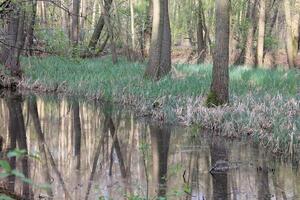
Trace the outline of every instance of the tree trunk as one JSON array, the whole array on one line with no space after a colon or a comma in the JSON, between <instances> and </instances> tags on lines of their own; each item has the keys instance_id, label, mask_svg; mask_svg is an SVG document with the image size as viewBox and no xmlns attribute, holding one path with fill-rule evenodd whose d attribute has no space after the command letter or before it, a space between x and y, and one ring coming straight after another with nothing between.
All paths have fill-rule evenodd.
<instances>
[{"instance_id":1,"label":"tree trunk","mask_svg":"<svg viewBox=\"0 0 300 200\"><path fill-rule=\"evenodd\" d=\"M168 0L152 0L153 4L153 15L151 43L150 52L149 63L147 67L145 72L145 76L153 79L158 80L165 75L171 70L171 39L170 26L168 10Z\"/></svg>"},{"instance_id":2,"label":"tree trunk","mask_svg":"<svg viewBox=\"0 0 300 200\"><path fill-rule=\"evenodd\" d=\"M299 48L299 39L300 23L300 0L296 0L295 5L295 15L293 19L292 30L293 28L293 41L294 57L294 62L296 66L296 64L297 55Z\"/></svg>"},{"instance_id":3,"label":"tree trunk","mask_svg":"<svg viewBox=\"0 0 300 200\"><path fill-rule=\"evenodd\" d=\"M264 45L265 27L265 0L260 0L259 16L258 29L258 33L257 50L257 66L261 66L263 65L263 61Z\"/></svg>"},{"instance_id":4,"label":"tree trunk","mask_svg":"<svg viewBox=\"0 0 300 200\"><path fill-rule=\"evenodd\" d=\"M10 70L12 76L21 77L20 60L19 60L21 52L24 46L25 37L25 18L26 14L24 9L18 6L25 6L24 4L20 5L12 4L12 6L13 12L11 12L8 20L8 25L6 42L5 46L2 50L1 56L2 60L1 60L5 67Z\"/></svg>"},{"instance_id":5,"label":"tree trunk","mask_svg":"<svg viewBox=\"0 0 300 200\"><path fill-rule=\"evenodd\" d=\"M102 12L95 26L95 28L89 43L88 48L91 50L95 50L97 44L102 32L104 25L105 21L104 20L104 13ZM105 6L107 11L109 11L113 0L105 0Z\"/></svg>"},{"instance_id":6,"label":"tree trunk","mask_svg":"<svg viewBox=\"0 0 300 200\"><path fill-rule=\"evenodd\" d=\"M111 23L109 11L106 5L108 5L107 1L111 1L109 0L105 0L106 3L104 5L102 1L100 1L101 6L105 24L107 27L110 37L110 47L112 55L112 60L113 64L116 64L118 62L116 48L114 38L114 31Z\"/></svg>"},{"instance_id":7,"label":"tree trunk","mask_svg":"<svg viewBox=\"0 0 300 200\"><path fill-rule=\"evenodd\" d=\"M207 98L207 103L206 101L208 107L214 106L221 105L229 101L229 93L228 89L229 85L229 74L228 70L229 58L229 53L230 17L230 4L229 0L217 0L216 3L216 40L214 57L213 64L213 71L212 78L211 91Z\"/></svg>"},{"instance_id":8,"label":"tree trunk","mask_svg":"<svg viewBox=\"0 0 300 200\"><path fill-rule=\"evenodd\" d=\"M286 21L286 49L288 61L289 67L292 68L295 66L294 61L293 44L293 38L292 25L291 16L290 5L289 0L284 0L285 19Z\"/></svg>"},{"instance_id":9,"label":"tree trunk","mask_svg":"<svg viewBox=\"0 0 300 200\"><path fill-rule=\"evenodd\" d=\"M259 0L249 0L248 5L248 11L247 16L249 25L248 26L246 42L245 47L244 64L250 66L254 65L254 54L253 49L254 37L256 30L256 11L257 1Z\"/></svg>"},{"instance_id":10,"label":"tree trunk","mask_svg":"<svg viewBox=\"0 0 300 200\"><path fill-rule=\"evenodd\" d=\"M133 0L129 0L130 2L130 10L131 26L131 47L132 45L131 49L133 53L134 54L135 50L135 28L134 13L134 5ZM133 56L134 58L135 56L133 54Z\"/></svg>"},{"instance_id":11,"label":"tree trunk","mask_svg":"<svg viewBox=\"0 0 300 200\"><path fill-rule=\"evenodd\" d=\"M87 3L90 3L86 1L88 0L82 0L81 3L81 12L80 17L81 15L80 22L79 38L79 41L84 41L84 39L86 32L85 26L85 22L87 18L87 8L88 10Z\"/></svg>"},{"instance_id":12,"label":"tree trunk","mask_svg":"<svg viewBox=\"0 0 300 200\"><path fill-rule=\"evenodd\" d=\"M153 2L151 1L150 0L147 12L147 18L144 24L144 26L142 30L141 28L140 35L140 48L142 59L144 59L149 53L149 48L151 41L152 24L153 14Z\"/></svg>"},{"instance_id":13,"label":"tree trunk","mask_svg":"<svg viewBox=\"0 0 300 200\"><path fill-rule=\"evenodd\" d=\"M71 33L72 39L72 43L74 48L76 48L78 44L79 38L79 21L80 5L80 0L73 0L73 4L72 17L72 35Z\"/></svg>"},{"instance_id":14,"label":"tree trunk","mask_svg":"<svg viewBox=\"0 0 300 200\"><path fill-rule=\"evenodd\" d=\"M34 42L34 28L36 21L37 2L36 0L32 0L31 2L32 6L31 11L32 12L30 18L31 16L30 23L28 28L27 37L27 46L30 57L31 56L33 55L33 51L32 47Z\"/></svg>"},{"instance_id":15,"label":"tree trunk","mask_svg":"<svg viewBox=\"0 0 300 200\"><path fill-rule=\"evenodd\" d=\"M203 35L204 30L202 14L202 0L198 0L198 11L197 15L198 19L197 28L197 50L198 56L197 63L203 63L205 58L206 49L206 45L205 41L204 34Z\"/></svg>"}]
</instances>

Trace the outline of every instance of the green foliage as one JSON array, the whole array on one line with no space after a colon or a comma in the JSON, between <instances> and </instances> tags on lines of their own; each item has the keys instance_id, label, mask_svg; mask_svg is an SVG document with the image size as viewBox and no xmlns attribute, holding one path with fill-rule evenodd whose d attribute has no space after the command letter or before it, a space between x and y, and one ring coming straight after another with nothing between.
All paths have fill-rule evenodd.
<instances>
[{"instance_id":1,"label":"green foliage","mask_svg":"<svg viewBox=\"0 0 300 200\"><path fill-rule=\"evenodd\" d=\"M43 29L39 31L36 32L39 39L45 43L44 45L46 49L44 50L47 52L53 52L57 54L66 55L71 55L72 53L72 48L70 48L69 38L68 37L63 30L59 29L54 29L50 28L52 29Z\"/></svg>"}]
</instances>

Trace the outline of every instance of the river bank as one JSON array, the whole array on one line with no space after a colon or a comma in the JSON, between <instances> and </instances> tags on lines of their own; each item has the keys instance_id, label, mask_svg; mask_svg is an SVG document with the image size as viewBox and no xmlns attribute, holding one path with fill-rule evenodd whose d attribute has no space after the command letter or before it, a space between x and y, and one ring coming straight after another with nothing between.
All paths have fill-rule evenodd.
<instances>
[{"instance_id":1,"label":"river bank","mask_svg":"<svg viewBox=\"0 0 300 200\"><path fill-rule=\"evenodd\" d=\"M75 95L84 96L88 99L106 100L125 105L130 105L140 116L151 116L155 119L162 122L194 126L217 131L220 135L232 138L250 137L266 146L275 153L291 154L298 150L300 135L300 102L300 73L296 70L285 71L280 69L275 70L259 69L253 69L245 67L231 67L230 72L230 105L216 108L206 108L205 103L205 97L208 92L211 80L211 65L174 65L170 75L157 82L145 80L143 76L145 65L141 63L132 63L122 60L116 65L112 65L110 58L99 59L75 60L59 57L47 57L45 58L24 58L22 62L24 73L24 77L18 85L19 89L31 90L39 92L53 92L68 95Z\"/></svg>"}]
</instances>

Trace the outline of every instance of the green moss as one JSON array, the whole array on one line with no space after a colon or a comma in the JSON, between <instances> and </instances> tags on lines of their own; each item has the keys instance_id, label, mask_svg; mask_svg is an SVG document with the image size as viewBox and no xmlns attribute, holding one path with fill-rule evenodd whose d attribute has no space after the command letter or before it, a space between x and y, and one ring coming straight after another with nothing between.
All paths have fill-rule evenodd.
<instances>
[{"instance_id":1,"label":"green moss","mask_svg":"<svg viewBox=\"0 0 300 200\"><path fill-rule=\"evenodd\" d=\"M210 108L211 107L213 107L218 106L223 104L223 102L219 99L217 95L214 91L210 91L208 95L206 100L205 105Z\"/></svg>"}]
</instances>

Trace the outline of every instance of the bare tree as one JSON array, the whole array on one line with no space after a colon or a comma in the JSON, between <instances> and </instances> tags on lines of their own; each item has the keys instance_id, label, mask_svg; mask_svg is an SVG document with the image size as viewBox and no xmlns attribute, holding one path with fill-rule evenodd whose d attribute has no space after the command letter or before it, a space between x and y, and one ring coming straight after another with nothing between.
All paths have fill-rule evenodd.
<instances>
[{"instance_id":1,"label":"bare tree","mask_svg":"<svg viewBox=\"0 0 300 200\"><path fill-rule=\"evenodd\" d=\"M26 19L26 9L27 2L20 2L22 3L16 2L10 2L9 7L10 11L7 17L8 25L6 31L5 29L6 35L2 49L1 56L1 60L2 64L4 64L6 68L10 70L12 76L21 77L20 60L19 58L24 46L24 42L26 37L25 31L26 27L25 23Z\"/></svg>"},{"instance_id":2,"label":"bare tree","mask_svg":"<svg viewBox=\"0 0 300 200\"><path fill-rule=\"evenodd\" d=\"M158 80L165 75L171 70L171 40L170 25L168 9L168 0L152 0L153 6L153 15L151 43L150 52L149 63L147 67L145 72L145 76L153 79Z\"/></svg>"},{"instance_id":3,"label":"bare tree","mask_svg":"<svg viewBox=\"0 0 300 200\"><path fill-rule=\"evenodd\" d=\"M198 64L203 62L205 58L206 48L205 38L204 31L204 26L205 26L203 22L204 22L203 19L204 21L202 14L203 11L202 0L198 0L197 20L198 20L197 27L197 48L198 58L197 62Z\"/></svg>"},{"instance_id":4,"label":"bare tree","mask_svg":"<svg viewBox=\"0 0 300 200\"><path fill-rule=\"evenodd\" d=\"M105 23L104 18L104 13L102 12L95 26L95 28L91 38L88 45L89 49L93 50L95 49L99 39L103 30L104 24ZM105 0L105 5L104 5L106 10L109 11L111 7L112 1L114 0Z\"/></svg>"},{"instance_id":5,"label":"bare tree","mask_svg":"<svg viewBox=\"0 0 300 200\"><path fill-rule=\"evenodd\" d=\"M259 14L258 29L258 33L257 50L257 64L258 66L262 66L263 64L264 46L265 28L265 19L266 21L265 12L266 12L265 9L266 5L265 4L265 0L260 0L259 7Z\"/></svg>"},{"instance_id":6,"label":"bare tree","mask_svg":"<svg viewBox=\"0 0 300 200\"><path fill-rule=\"evenodd\" d=\"M79 38L79 21L80 5L80 0L73 0L73 4L72 17L72 33L71 31L72 41L73 47L75 47L75 49L78 44Z\"/></svg>"},{"instance_id":7,"label":"bare tree","mask_svg":"<svg viewBox=\"0 0 300 200\"><path fill-rule=\"evenodd\" d=\"M210 93L207 98L207 106L212 107L210 106L215 106L223 104L229 102L229 72L228 68L229 60L229 36L230 28L229 30L230 22L230 0L217 0L216 3L216 40L214 57L213 64L213 69L211 89Z\"/></svg>"}]
</instances>

